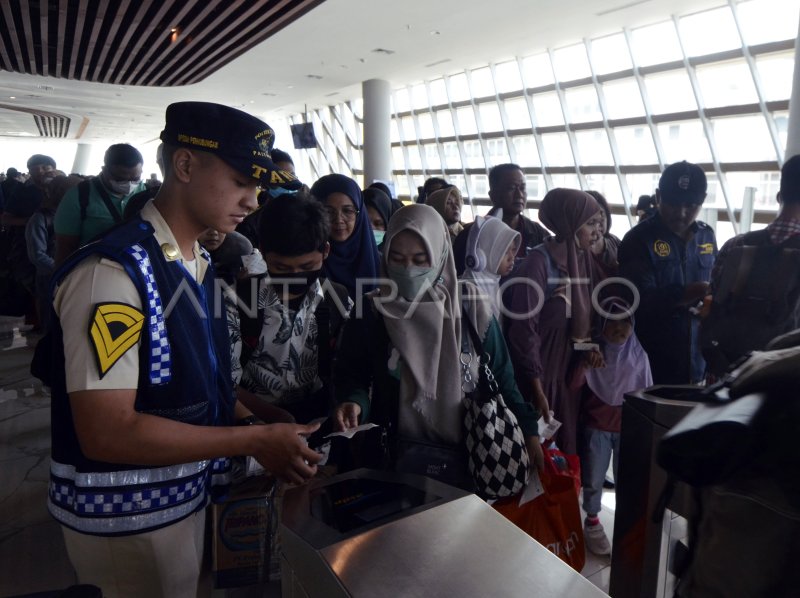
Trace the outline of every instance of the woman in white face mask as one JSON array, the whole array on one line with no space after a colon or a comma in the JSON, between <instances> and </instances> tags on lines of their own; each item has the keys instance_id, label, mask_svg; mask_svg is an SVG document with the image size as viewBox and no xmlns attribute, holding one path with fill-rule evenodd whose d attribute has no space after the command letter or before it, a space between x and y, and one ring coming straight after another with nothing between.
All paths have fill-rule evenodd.
<instances>
[{"instance_id":1,"label":"woman in white face mask","mask_svg":"<svg viewBox=\"0 0 800 598\"><path fill-rule=\"evenodd\" d=\"M371 421L387 428L392 436L389 443L389 459L397 458L395 450L406 439L430 443L435 446L457 448L463 445L464 425L461 356L462 348L462 302L447 228L441 216L432 208L422 203L400 208L392 217L386 232L381 260L381 273L384 280L378 289L366 295L363 307L346 325L337 358L334 381L337 404L334 427L343 430ZM508 406L516 415L525 436L532 461L542 464L537 429L538 413L530 403L525 403L517 390L507 351L498 325L484 301L470 300L465 303L468 318L481 338L484 349L491 357L490 366ZM383 452L364 447L362 465L382 466ZM471 296L478 295L475 287L467 283L465 289ZM477 365L473 364L472 377L477 380ZM466 452L463 467L466 472Z\"/></svg>"}]
</instances>

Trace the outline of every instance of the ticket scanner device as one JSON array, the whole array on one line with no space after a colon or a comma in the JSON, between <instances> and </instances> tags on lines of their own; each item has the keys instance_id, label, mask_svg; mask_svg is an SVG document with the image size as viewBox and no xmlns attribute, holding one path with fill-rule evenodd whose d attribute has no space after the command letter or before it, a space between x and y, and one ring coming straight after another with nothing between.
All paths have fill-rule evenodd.
<instances>
[{"instance_id":1,"label":"ticket scanner device","mask_svg":"<svg viewBox=\"0 0 800 598\"><path fill-rule=\"evenodd\" d=\"M289 490L285 495L280 535L282 598L337 598L341 597L394 598L405 596L504 596L515 597L529 595L579 598L602 597L604 593L475 495L421 476L360 469Z\"/></svg>"}]
</instances>

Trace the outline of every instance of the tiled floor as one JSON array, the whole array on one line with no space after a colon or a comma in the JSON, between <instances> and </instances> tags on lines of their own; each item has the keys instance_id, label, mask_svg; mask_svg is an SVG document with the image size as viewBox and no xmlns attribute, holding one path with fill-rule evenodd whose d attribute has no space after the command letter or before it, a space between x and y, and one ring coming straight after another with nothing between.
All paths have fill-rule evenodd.
<instances>
[{"instance_id":1,"label":"tiled floor","mask_svg":"<svg viewBox=\"0 0 800 598\"><path fill-rule=\"evenodd\" d=\"M38 381L29 374L29 365L38 336L27 336L19 333L20 320L0 317L0 582L0 595L5 597L61 589L77 582L67 558L60 529L46 510L50 438L49 434L50 400ZM610 557L599 557L589 553L582 574L597 586L607 592L610 572ZM277 584L262 588L247 588L234 592L214 592L215 597L241 598L279 596ZM603 498L603 509L599 516L609 538L613 537L614 491L605 491Z\"/></svg>"}]
</instances>

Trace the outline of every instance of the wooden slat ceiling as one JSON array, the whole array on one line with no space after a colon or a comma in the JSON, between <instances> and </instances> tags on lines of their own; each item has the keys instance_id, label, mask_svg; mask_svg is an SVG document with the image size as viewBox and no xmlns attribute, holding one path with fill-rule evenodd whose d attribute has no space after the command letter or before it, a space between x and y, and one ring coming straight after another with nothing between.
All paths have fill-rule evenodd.
<instances>
[{"instance_id":1,"label":"wooden slat ceiling","mask_svg":"<svg viewBox=\"0 0 800 598\"><path fill-rule=\"evenodd\" d=\"M0 70L111 84L167 87L197 83L318 5L325 0L0 0Z\"/></svg>"}]
</instances>

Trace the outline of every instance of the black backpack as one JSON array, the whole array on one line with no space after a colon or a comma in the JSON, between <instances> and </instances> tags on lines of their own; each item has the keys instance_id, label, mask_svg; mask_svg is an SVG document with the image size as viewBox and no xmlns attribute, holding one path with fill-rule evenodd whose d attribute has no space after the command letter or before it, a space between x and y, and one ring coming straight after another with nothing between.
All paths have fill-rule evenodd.
<instances>
[{"instance_id":1,"label":"black backpack","mask_svg":"<svg viewBox=\"0 0 800 598\"><path fill-rule=\"evenodd\" d=\"M737 360L754 350L762 350L775 337L797 327L800 304L800 235L793 236L780 245L771 244L767 230L743 234L743 244L731 249L725 259L719 284L715 290L709 312L700 324L700 344L709 372L721 377Z\"/></svg>"}]
</instances>

